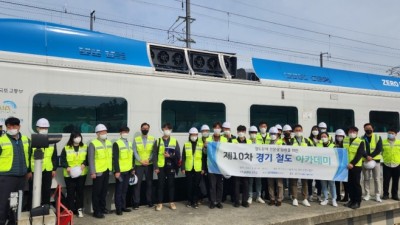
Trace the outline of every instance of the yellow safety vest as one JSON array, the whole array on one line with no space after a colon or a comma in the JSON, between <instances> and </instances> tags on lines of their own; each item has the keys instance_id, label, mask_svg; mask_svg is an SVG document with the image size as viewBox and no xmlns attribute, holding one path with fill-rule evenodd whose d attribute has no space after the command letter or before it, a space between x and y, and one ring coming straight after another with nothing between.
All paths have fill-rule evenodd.
<instances>
[{"instance_id":1,"label":"yellow safety vest","mask_svg":"<svg viewBox=\"0 0 400 225\"><path fill-rule=\"evenodd\" d=\"M334 148L335 147L334 143L330 142L330 144L326 147L330 148ZM322 142L321 140L319 143L318 142L316 147L324 147Z\"/></svg>"},{"instance_id":2,"label":"yellow safety vest","mask_svg":"<svg viewBox=\"0 0 400 225\"><path fill-rule=\"evenodd\" d=\"M266 144L271 145L283 145L283 140L281 139L276 139L275 143L271 144L272 140L268 140L270 141Z\"/></svg>"},{"instance_id":3,"label":"yellow safety vest","mask_svg":"<svg viewBox=\"0 0 400 225\"><path fill-rule=\"evenodd\" d=\"M139 136L134 139L135 140L137 153L139 154L141 160L149 160L152 152L155 139L153 136L147 136L147 139L146 146L144 146L142 136ZM135 164L138 165L143 165L137 160L135 160ZM150 163L148 164L153 164L151 163Z\"/></svg>"},{"instance_id":4,"label":"yellow safety vest","mask_svg":"<svg viewBox=\"0 0 400 225\"><path fill-rule=\"evenodd\" d=\"M396 139L393 144L393 146L391 146L389 141L390 140L386 139L382 141L383 149L383 150L382 154L384 163L389 163L400 164L400 140L398 140Z\"/></svg>"},{"instance_id":5,"label":"yellow safety vest","mask_svg":"<svg viewBox=\"0 0 400 225\"><path fill-rule=\"evenodd\" d=\"M291 146L304 146L304 147L308 146L307 141L306 143L306 138L302 137L300 144L298 143L296 138L292 138L292 143L294 144Z\"/></svg>"},{"instance_id":6,"label":"yellow safety vest","mask_svg":"<svg viewBox=\"0 0 400 225\"><path fill-rule=\"evenodd\" d=\"M104 172L107 170L112 170L112 144L109 140L105 140L105 145L99 140L98 139L94 139L91 143L92 143L95 149L94 160L96 173L99 173Z\"/></svg>"},{"instance_id":7,"label":"yellow safety vest","mask_svg":"<svg viewBox=\"0 0 400 225\"><path fill-rule=\"evenodd\" d=\"M220 138L219 142L226 143L228 142L228 139L226 137L222 136L220 136ZM213 136L211 136L207 138L207 142L214 142Z\"/></svg>"},{"instance_id":8,"label":"yellow safety vest","mask_svg":"<svg viewBox=\"0 0 400 225\"><path fill-rule=\"evenodd\" d=\"M70 167L74 167L81 166L86 159L87 157L87 145L79 146L78 152L75 152L74 146L72 146L66 145L64 149L65 149L66 153L66 160L69 168ZM70 175L68 173L66 168L65 167L63 171L64 177L70 177ZM83 176L87 174L88 173L88 169L86 166L85 168L82 172L81 176Z\"/></svg>"},{"instance_id":9,"label":"yellow safety vest","mask_svg":"<svg viewBox=\"0 0 400 225\"><path fill-rule=\"evenodd\" d=\"M157 165L159 168L163 168L165 165L165 155L164 157L165 149L164 141L161 137L159 140L158 138L158 144L159 148L158 153L158 160ZM177 144L177 140L175 138L171 137L170 138L168 145L168 148L172 148L175 149ZM200 139L199 141L201 142Z\"/></svg>"},{"instance_id":10,"label":"yellow safety vest","mask_svg":"<svg viewBox=\"0 0 400 225\"><path fill-rule=\"evenodd\" d=\"M372 154L376 149L377 142L379 141L380 136L376 134L373 133L371 137L371 142L369 144L370 148L370 154ZM376 160L380 160L382 158L381 154L376 155L373 159ZM367 144L369 143L367 142L364 138L364 143ZM362 159L365 161L365 158Z\"/></svg>"},{"instance_id":11,"label":"yellow safety vest","mask_svg":"<svg viewBox=\"0 0 400 225\"><path fill-rule=\"evenodd\" d=\"M196 148L193 156L192 143L190 142L186 142L184 146L185 146L185 154L186 158L185 159L185 170L188 171L192 171L193 167L196 172L201 172L202 168L202 153L203 143L198 141L196 145Z\"/></svg>"},{"instance_id":12,"label":"yellow safety vest","mask_svg":"<svg viewBox=\"0 0 400 225\"><path fill-rule=\"evenodd\" d=\"M238 140L235 138L236 139L232 139L232 143L237 144L239 144ZM250 139L246 139L246 144L252 144L252 141Z\"/></svg>"},{"instance_id":13,"label":"yellow safety vest","mask_svg":"<svg viewBox=\"0 0 400 225\"><path fill-rule=\"evenodd\" d=\"M52 145L47 148L43 148L44 157L42 162L42 171L51 171L55 170L53 167L52 157L55 149L54 150L54 145ZM38 148L32 148L31 165L31 171L34 172L34 163L35 159L34 158L34 154L37 149Z\"/></svg>"},{"instance_id":14,"label":"yellow safety vest","mask_svg":"<svg viewBox=\"0 0 400 225\"><path fill-rule=\"evenodd\" d=\"M269 133L266 133L265 142L264 140L261 134L262 133L257 133L256 139L256 143L259 144L268 144L269 140L270 142L270 137Z\"/></svg>"},{"instance_id":15,"label":"yellow safety vest","mask_svg":"<svg viewBox=\"0 0 400 225\"><path fill-rule=\"evenodd\" d=\"M116 143L117 143L119 150L119 164L120 172L125 172L130 171L133 167L133 153L132 142L129 142L128 140L128 146L126 146L125 141L121 139L120 139L115 142Z\"/></svg>"},{"instance_id":16,"label":"yellow safety vest","mask_svg":"<svg viewBox=\"0 0 400 225\"><path fill-rule=\"evenodd\" d=\"M0 172L6 172L10 171L13 163L13 157L14 151L13 146L11 141L7 135L2 135L0 138L0 145L2 149L2 152L0 156ZM29 167L29 139L25 136L21 136L21 140L23 144L24 153L26 166Z\"/></svg>"},{"instance_id":17,"label":"yellow safety vest","mask_svg":"<svg viewBox=\"0 0 400 225\"><path fill-rule=\"evenodd\" d=\"M343 147L347 150L348 154L348 156L349 164L355 157L359 146L363 141L359 137L355 138L351 144L350 146L350 139L349 137L345 137L343 141ZM362 161L361 159L353 166L361 167L362 165Z\"/></svg>"}]
</instances>

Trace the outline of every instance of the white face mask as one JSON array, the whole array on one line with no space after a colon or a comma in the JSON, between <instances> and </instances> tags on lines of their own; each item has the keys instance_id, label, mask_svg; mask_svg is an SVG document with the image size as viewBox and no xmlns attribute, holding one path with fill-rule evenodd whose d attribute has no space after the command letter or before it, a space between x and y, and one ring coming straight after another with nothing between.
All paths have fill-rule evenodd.
<instances>
[{"instance_id":1,"label":"white face mask","mask_svg":"<svg viewBox=\"0 0 400 225\"><path fill-rule=\"evenodd\" d=\"M260 133L265 134L267 130L267 128L258 128L260 129Z\"/></svg>"},{"instance_id":2,"label":"white face mask","mask_svg":"<svg viewBox=\"0 0 400 225\"><path fill-rule=\"evenodd\" d=\"M238 135L239 138L241 138L245 137L245 133L243 132L239 132Z\"/></svg>"},{"instance_id":3,"label":"white face mask","mask_svg":"<svg viewBox=\"0 0 400 225\"><path fill-rule=\"evenodd\" d=\"M396 136L395 134L389 134L387 135L388 139L393 140L397 137Z\"/></svg>"},{"instance_id":4,"label":"white face mask","mask_svg":"<svg viewBox=\"0 0 400 225\"><path fill-rule=\"evenodd\" d=\"M349 133L349 137L352 138L356 138L357 137L357 133Z\"/></svg>"},{"instance_id":5,"label":"white face mask","mask_svg":"<svg viewBox=\"0 0 400 225\"><path fill-rule=\"evenodd\" d=\"M205 138L209 137L209 132L202 132L202 137L206 137Z\"/></svg>"},{"instance_id":6,"label":"white face mask","mask_svg":"<svg viewBox=\"0 0 400 225\"><path fill-rule=\"evenodd\" d=\"M221 132L221 129L214 129L213 132L214 130L214 135L219 136Z\"/></svg>"},{"instance_id":7,"label":"white face mask","mask_svg":"<svg viewBox=\"0 0 400 225\"><path fill-rule=\"evenodd\" d=\"M190 136L190 140L193 142L195 142L196 141L198 137L196 136Z\"/></svg>"},{"instance_id":8,"label":"white face mask","mask_svg":"<svg viewBox=\"0 0 400 225\"><path fill-rule=\"evenodd\" d=\"M106 140L107 138L107 134L102 134L98 136L100 137L99 138L102 140Z\"/></svg>"},{"instance_id":9,"label":"white face mask","mask_svg":"<svg viewBox=\"0 0 400 225\"><path fill-rule=\"evenodd\" d=\"M320 130L322 131L320 132L326 132L328 130L324 128Z\"/></svg>"},{"instance_id":10,"label":"white face mask","mask_svg":"<svg viewBox=\"0 0 400 225\"><path fill-rule=\"evenodd\" d=\"M251 140L252 139L256 139L257 135L258 134L252 133L250 135Z\"/></svg>"},{"instance_id":11,"label":"white face mask","mask_svg":"<svg viewBox=\"0 0 400 225\"><path fill-rule=\"evenodd\" d=\"M226 130L225 132L224 130L224 135L228 136L232 133L231 132L230 130Z\"/></svg>"},{"instance_id":12,"label":"white face mask","mask_svg":"<svg viewBox=\"0 0 400 225\"><path fill-rule=\"evenodd\" d=\"M8 134L12 136L17 135L19 131L17 130L19 129L9 129L11 130L7 130L7 134Z\"/></svg>"},{"instance_id":13,"label":"white face mask","mask_svg":"<svg viewBox=\"0 0 400 225\"><path fill-rule=\"evenodd\" d=\"M45 134L43 135L48 134L48 129L39 129L38 133L41 134Z\"/></svg>"},{"instance_id":14,"label":"white face mask","mask_svg":"<svg viewBox=\"0 0 400 225\"><path fill-rule=\"evenodd\" d=\"M122 133L121 136L121 138L126 139L128 139L129 133Z\"/></svg>"},{"instance_id":15,"label":"white face mask","mask_svg":"<svg viewBox=\"0 0 400 225\"><path fill-rule=\"evenodd\" d=\"M274 141L275 140L277 139L277 135L270 135L270 139Z\"/></svg>"},{"instance_id":16,"label":"white face mask","mask_svg":"<svg viewBox=\"0 0 400 225\"><path fill-rule=\"evenodd\" d=\"M302 132L295 132L295 136L298 137L302 137Z\"/></svg>"},{"instance_id":17,"label":"white face mask","mask_svg":"<svg viewBox=\"0 0 400 225\"><path fill-rule=\"evenodd\" d=\"M342 142L344 138L342 137L337 137L337 139L336 137L337 141Z\"/></svg>"},{"instance_id":18,"label":"white face mask","mask_svg":"<svg viewBox=\"0 0 400 225\"><path fill-rule=\"evenodd\" d=\"M73 139L73 142L76 144L80 144L81 140L82 140L81 137L77 137Z\"/></svg>"},{"instance_id":19,"label":"white face mask","mask_svg":"<svg viewBox=\"0 0 400 225\"><path fill-rule=\"evenodd\" d=\"M319 134L319 131L317 130L313 130L312 133L315 137L316 136Z\"/></svg>"},{"instance_id":20,"label":"white face mask","mask_svg":"<svg viewBox=\"0 0 400 225\"><path fill-rule=\"evenodd\" d=\"M323 143L327 143L329 140L329 138L325 137L323 138L321 138L321 140Z\"/></svg>"},{"instance_id":21,"label":"white face mask","mask_svg":"<svg viewBox=\"0 0 400 225\"><path fill-rule=\"evenodd\" d=\"M164 137L165 136L170 136L171 134L171 130L163 130Z\"/></svg>"},{"instance_id":22,"label":"white face mask","mask_svg":"<svg viewBox=\"0 0 400 225\"><path fill-rule=\"evenodd\" d=\"M291 132L290 134L291 138L294 138L295 137L295 133Z\"/></svg>"}]
</instances>

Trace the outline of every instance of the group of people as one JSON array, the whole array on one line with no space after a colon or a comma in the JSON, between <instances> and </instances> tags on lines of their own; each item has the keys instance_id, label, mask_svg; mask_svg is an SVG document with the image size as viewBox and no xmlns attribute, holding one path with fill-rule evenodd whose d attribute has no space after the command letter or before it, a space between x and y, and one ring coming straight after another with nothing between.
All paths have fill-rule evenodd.
<instances>
[{"instance_id":1,"label":"group of people","mask_svg":"<svg viewBox=\"0 0 400 225\"><path fill-rule=\"evenodd\" d=\"M92 191L93 217L104 218L109 211L106 207L106 198L110 173L115 176L115 204L117 216L130 211L126 203L128 187L133 178L137 179L133 188L133 210L139 209L142 185L145 181L146 203L157 211L163 210L163 202L168 202L170 209L175 210L175 178L179 171L186 176L187 207L198 208L203 197L199 188L201 180L205 181L206 190L210 209L218 208L222 209L225 196L229 194L234 207L248 207L254 201L264 204L268 198L268 205L281 206L284 197L284 186L287 185L293 206L298 206L298 186L301 182L302 205L310 206L309 201L314 201L312 188L313 182L318 191L317 195L321 205L327 205L330 191L332 205L337 206L338 201L346 202L345 206L355 209L360 207L362 199L361 173L364 179L364 200L370 200L370 180L374 179L375 193L374 199L378 202L389 198L389 186L392 181L391 198L398 201L398 185L400 173L400 140L395 139L399 130L388 129L387 136L384 140L374 132L372 123L364 124L365 135L359 137L359 128L352 126L345 131L338 128L333 138L327 131L327 126L324 122L312 127L309 138L305 136L301 125L276 125L268 129L267 122L259 122L258 127L252 126L248 129L242 125L237 127L237 137L232 134L230 122L215 122L211 128L204 124L199 131L194 127L189 130L188 139L182 145L182 151L176 138L171 136L173 129L172 125L168 123L162 125L163 136L156 138L149 134L150 126L147 122L140 125L141 134L131 141L128 127L120 127L120 138L112 143L107 137L107 127L99 123L95 128L96 138L85 144L80 132L72 132L59 157L59 163L63 170L67 192L67 204L70 210L74 211L79 217L83 217L83 199L86 176L90 176L93 182ZM303 146L327 148L345 148L348 153L348 182L343 182L344 196L340 198L341 182L303 180L279 178L262 178L232 177L226 180L222 174L214 174L207 171L207 146L208 142L222 142L238 144L258 144ZM18 118L10 117L5 121L6 133L0 137L0 225L14 219L9 207L9 197L11 192L21 190L28 179L32 191L32 172L34 172L34 161L32 156L36 149L31 147L29 138L20 133L20 122ZM42 172L42 204L49 204L52 178L56 175L58 160L56 144L44 149ZM37 120L37 133L47 135L50 124L46 118ZM153 174L157 176L157 199L152 200ZM380 175L381 163L383 161L383 194L381 190ZM264 199L262 198L263 184L267 180ZM164 189L167 189L168 197L164 199Z\"/></svg>"}]
</instances>

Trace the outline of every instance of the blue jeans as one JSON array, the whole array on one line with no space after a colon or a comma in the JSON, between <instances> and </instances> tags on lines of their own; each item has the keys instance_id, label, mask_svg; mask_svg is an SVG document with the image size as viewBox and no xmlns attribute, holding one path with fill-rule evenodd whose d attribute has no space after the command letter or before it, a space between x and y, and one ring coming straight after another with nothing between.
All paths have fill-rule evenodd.
<instances>
[{"instance_id":1,"label":"blue jeans","mask_svg":"<svg viewBox=\"0 0 400 225\"><path fill-rule=\"evenodd\" d=\"M324 196L324 200L328 200L328 185L329 187L332 199L335 200L336 200L337 197L336 190L335 182L333 181L331 181L321 180L322 192Z\"/></svg>"},{"instance_id":2,"label":"blue jeans","mask_svg":"<svg viewBox=\"0 0 400 225\"><path fill-rule=\"evenodd\" d=\"M261 178L249 178L249 197L253 197L253 183L255 179L256 187L256 197L261 197L261 191L262 187Z\"/></svg>"}]
</instances>

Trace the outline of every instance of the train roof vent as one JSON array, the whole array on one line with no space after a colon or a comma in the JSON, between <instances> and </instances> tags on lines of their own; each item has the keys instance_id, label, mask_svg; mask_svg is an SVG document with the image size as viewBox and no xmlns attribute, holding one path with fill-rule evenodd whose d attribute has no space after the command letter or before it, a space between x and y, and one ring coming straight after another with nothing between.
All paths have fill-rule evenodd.
<instances>
[{"instance_id":1,"label":"train roof vent","mask_svg":"<svg viewBox=\"0 0 400 225\"><path fill-rule=\"evenodd\" d=\"M254 70L252 69L247 69L241 68L236 71L236 76L233 78L238 79L254 81L258 81L260 80L258 76L256 75Z\"/></svg>"},{"instance_id":2,"label":"train roof vent","mask_svg":"<svg viewBox=\"0 0 400 225\"><path fill-rule=\"evenodd\" d=\"M156 71L166 71L182 73L189 73L189 68L187 64L185 53L185 50L181 48L176 48L166 47L162 46L150 45L150 56L153 64Z\"/></svg>"}]
</instances>

